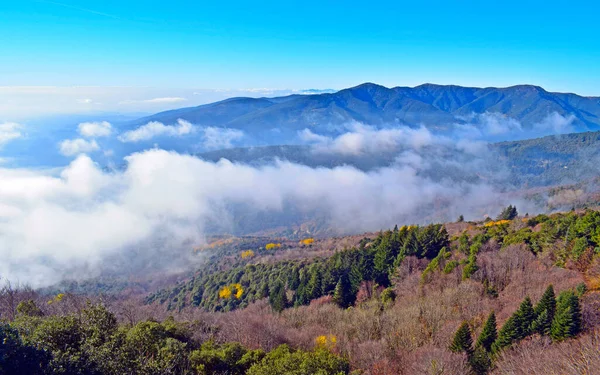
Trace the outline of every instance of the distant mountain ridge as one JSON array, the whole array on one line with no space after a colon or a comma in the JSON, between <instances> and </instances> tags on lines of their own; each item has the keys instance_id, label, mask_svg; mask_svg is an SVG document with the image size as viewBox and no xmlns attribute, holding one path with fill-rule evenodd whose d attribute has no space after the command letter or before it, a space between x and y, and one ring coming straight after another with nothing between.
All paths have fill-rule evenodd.
<instances>
[{"instance_id":1,"label":"distant mountain ridge","mask_svg":"<svg viewBox=\"0 0 600 375\"><path fill-rule=\"evenodd\" d=\"M428 84L412 87L397 87L389 88L371 83L364 84L332 93L323 93L308 95L294 95L271 98L233 98L205 105L162 112L129 122L126 126L132 128L154 120L170 124L182 119L198 125L240 129L259 139L267 140L273 137L279 142L297 135L298 131L308 128L321 134L337 134L343 131L345 124L355 121L376 126L403 125L413 126L424 125L442 129L451 124L464 123L475 114L498 113L517 120L526 128L541 122L551 114L556 113L563 116L575 116L572 123L576 131L600 130L600 98L581 96L569 93L551 93L538 86L522 85L500 88L483 88Z\"/></svg>"}]
</instances>

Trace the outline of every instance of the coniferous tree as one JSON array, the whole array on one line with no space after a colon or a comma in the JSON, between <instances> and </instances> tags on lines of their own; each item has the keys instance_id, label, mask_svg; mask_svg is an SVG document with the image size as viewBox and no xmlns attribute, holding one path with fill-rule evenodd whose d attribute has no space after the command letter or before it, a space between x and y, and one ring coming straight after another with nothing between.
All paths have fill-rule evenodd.
<instances>
[{"instance_id":1,"label":"coniferous tree","mask_svg":"<svg viewBox=\"0 0 600 375\"><path fill-rule=\"evenodd\" d=\"M375 281L379 284L385 286L389 286L389 278L388 276L389 270L393 264L394 259L391 245L390 241L393 233L389 231L381 235L381 240L375 251L374 260L374 273Z\"/></svg>"},{"instance_id":2,"label":"coniferous tree","mask_svg":"<svg viewBox=\"0 0 600 375\"><path fill-rule=\"evenodd\" d=\"M323 293L322 288L322 280L321 273L319 267L313 266L310 272L310 276L306 287L305 294L306 298L310 301L310 300L315 299L321 297Z\"/></svg>"},{"instance_id":3,"label":"coniferous tree","mask_svg":"<svg viewBox=\"0 0 600 375\"><path fill-rule=\"evenodd\" d=\"M335 288L333 297L333 301L339 306L343 308L346 308L350 306L354 303L354 294L352 293L352 289L347 275L343 274L340 278Z\"/></svg>"},{"instance_id":4,"label":"coniferous tree","mask_svg":"<svg viewBox=\"0 0 600 375\"><path fill-rule=\"evenodd\" d=\"M530 297L526 297L521 304L517 313L520 326L519 333L521 339L531 334L531 327L536 317Z\"/></svg>"},{"instance_id":5,"label":"coniferous tree","mask_svg":"<svg viewBox=\"0 0 600 375\"><path fill-rule=\"evenodd\" d=\"M496 340L498 335L497 332L497 324L495 314L494 312L491 312L476 343L476 347L481 347L487 351L491 351L492 345Z\"/></svg>"},{"instance_id":6,"label":"coniferous tree","mask_svg":"<svg viewBox=\"0 0 600 375\"><path fill-rule=\"evenodd\" d=\"M512 220L518 216L518 214L517 210L515 206L510 205L504 209L497 218L497 220Z\"/></svg>"},{"instance_id":7,"label":"coniferous tree","mask_svg":"<svg viewBox=\"0 0 600 375\"><path fill-rule=\"evenodd\" d=\"M581 310L578 297L571 291L565 291L560 294L557 300L556 312L552 324L550 332L552 339L559 341L576 336L581 330L582 319L581 314Z\"/></svg>"},{"instance_id":8,"label":"coniferous tree","mask_svg":"<svg viewBox=\"0 0 600 375\"><path fill-rule=\"evenodd\" d=\"M483 347L477 347L472 354L469 359L469 363L474 373L478 375L483 375L487 374L492 364L491 360L490 355Z\"/></svg>"},{"instance_id":9,"label":"coniferous tree","mask_svg":"<svg viewBox=\"0 0 600 375\"><path fill-rule=\"evenodd\" d=\"M541 334L549 335L556 308L556 302L554 290L552 285L549 285L536 306L534 310L536 317L532 325L532 328L534 332Z\"/></svg>"},{"instance_id":10,"label":"coniferous tree","mask_svg":"<svg viewBox=\"0 0 600 375\"><path fill-rule=\"evenodd\" d=\"M288 284L289 289L293 290L297 290L300 284L300 276L299 271L297 267L294 267L289 275Z\"/></svg>"},{"instance_id":11,"label":"coniferous tree","mask_svg":"<svg viewBox=\"0 0 600 375\"><path fill-rule=\"evenodd\" d=\"M497 339L492 346L492 352L496 353L505 348L510 346L513 342L517 341L520 337L520 324L517 313L512 315L505 323L499 331Z\"/></svg>"},{"instance_id":12,"label":"coniferous tree","mask_svg":"<svg viewBox=\"0 0 600 375\"><path fill-rule=\"evenodd\" d=\"M470 356L473 352L473 345L470 327L466 321L461 324L461 325L456 332L452 342L449 348L452 352L459 353L463 352Z\"/></svg>"},{"instance_id":13,"label":"coniferous tree","mask_svg":"<svg viewBox=\"0 0 600 375\"><path fill-rule=\"evenodd\" d=\"M279 312L283 311L288 305L288 301L287 297L286 290L282 282L278 281L273 288L269 297L269 302L274 311Z\"/></svg>"}]
</instances>

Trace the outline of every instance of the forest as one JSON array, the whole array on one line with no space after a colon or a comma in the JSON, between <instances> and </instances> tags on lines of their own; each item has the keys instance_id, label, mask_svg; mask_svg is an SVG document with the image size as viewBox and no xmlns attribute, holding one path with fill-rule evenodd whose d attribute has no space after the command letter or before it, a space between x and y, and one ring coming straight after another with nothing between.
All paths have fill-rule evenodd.
<instances>
[{"instance_id":1,"label":"forest","mask_svg":"<svg viewBox=\"0 0 600 375\"><path fill-rule=\"evenodd\" d=\"M206 263L188 278L145 295L77 293L70 291L36 291L27 287L6 283L0 292L1 335L0 374L366 374L592 374L600 365L597 346L600 333L600 212L590 209L532 216L519 214L515 206L508 206L494 219L469 223L461 217L449 224L407 225L354 237L289 239L264 237L222 238L196 251L208 254Z\"/></svg>"}]
</instances>

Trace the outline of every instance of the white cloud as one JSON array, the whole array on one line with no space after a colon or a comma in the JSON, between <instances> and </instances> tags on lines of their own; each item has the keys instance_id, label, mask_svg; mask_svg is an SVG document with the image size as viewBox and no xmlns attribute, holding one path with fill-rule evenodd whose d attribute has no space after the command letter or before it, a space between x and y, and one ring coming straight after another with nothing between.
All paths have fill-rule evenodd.
<instances>
[{"instance_id":1,"label":"white cloud","mask_svg":"<svg viewBox=\"0 0 600 375\"><path fill-rule=\"evenodd\" d=\"M159 97L161 98L157 98L138 100L127 100L119 102L122 104L143 103L156 104L174 103L178 103L186 101L188 99L181 97Z\"/></svg>"},{"instance_id":2,"label":"white cloud","mask_svg":"<svg viewBox=\"0 0 600 375\"><path fill-rule=\"evenodd\" d=\"M84 153L90 153L99 150L100 148L97 142L94 140L89 141L81 138L70 140L64 140L59 144L60 154L67 156L72 156Z\"/></svg>"},{"instance_id":3,"label":"white cloud","mask_svg":"<svg viewBox=\"0 0 600 375\"><path fill-rule=\"evenodd\" d=\"M93 100L88 98L83 98L85 99L77 99L77 102L81 104L90 104L94 101Z\"/></svg>"},{"instance_id":4,"label":"white cloud","mask_svg":"<svg viewBox=\"0 0 600 375\"><path fill-rule=\"evenodd\" d=\"M332 227L344 231L375 230L407 222L421 216L433 203L450 202L466 212L470 205L486 203L502 204L486 185L462 185L449 182L433 182L419 174L414 165L422 164L417 156L405 154L406 164L364 172L348 166L333 168L315 168L284 162L258 168L222 161L213 164L194 157L161 150L150 150L128 156L126 169L118 172L103 172L87 155L80 155L57 176L39 171L0 169L0 220L3 224L0 234L0 274L9 279L19 279L37 286L50 284L65 276L92 276L106 261L112 265L136 262L169 266L177 260L186 260L192 247L202 241L206 224L221 223L226 229L230 215L224 207L243 206L254 212L277 213L289 206L306 213L315 212L328 219ZM127 262L109 262L113 257L128 255Z\"/></svg>"},{"instance_id":5,"label":"white cloud","mask_svg":"<svg viewBox=\"0 0 600 375\"><path fill-rule=\"evenodd\" d=\"M79 134L87 138L104 137L111 135L112 131L112 127L110 123L106 121L100 122L88 122L80 123L78 127Z\"/></svg>"},{"instance_id":6,"label":"white cloud","mask_svg":"<svg viewBox=\"0 0 600 375\"><path fill-rule=\"evenodd\" d=\"M150 122L133 130L125 132L118 137L121 142L137 142L149 140L158 136L181 136L189 134L194 131L194 126L188 122L180 119L178 121L178 125L165 125L159 122Z\"/></svg>"},{"instance_id":7,"label":"white cloud","mask_svg":"<svg viewBox=\"0 0 600 375\"><path fill-rule=\"evenodd\" d=\"M6 122L0 124L0 147L9 142L13 140L18 139L24 137L23 126L20 124L12 122Z\"/></svg>"},{"instance_id":8,"label":"white cloud","mask_svg":"<svg viewBox=\"0 0 600 375\"><path fill-rule=\"evenodd\" d=\"M347 126L351 130L336 137L330 137L317 134L308 129L299 132L300 139L304 141L315 145L315 151L328 153L332 152L347 155L360 155L365 153L390 152L397 150L402 146L414 148L418 149L429 145L434 142L434 137L426 127L414 128L404 127L379 129L359 123L353 123Z\"/></svg>"},{"instance_id":9,"label":"white cloud","mask_svg":"<svg viewBox=\"0 0 600 375\"><path fill-rule=\"evenodd\" d=\"M239 140L244 137L244 132L240 130L236 129L223 128L213 127L206 127L202 129L203 131L203 147L208 150L222 149L227 148L231 148L234 142Z\"/></svg>"},{"instance_id":10,"label":"white cloud","mask_svg":"<svg viewBox=\"0 0 600 375\"><path fill-rule=\"evenodd\" d=\"M453 130L453 136L459 140L469 140L488 141L492 142L499 141L516 140L541 137L549 135L571 133L576 131L576 127L572 124L576 119L574 115L563 116L555 112L551 113L539 122L535 123L530 126L525 126L518 120L502 114L494 112L487 112L480 114L474 114L460 119L467 121L465 124L454 124Z\"/></svg>"}]
</instances>

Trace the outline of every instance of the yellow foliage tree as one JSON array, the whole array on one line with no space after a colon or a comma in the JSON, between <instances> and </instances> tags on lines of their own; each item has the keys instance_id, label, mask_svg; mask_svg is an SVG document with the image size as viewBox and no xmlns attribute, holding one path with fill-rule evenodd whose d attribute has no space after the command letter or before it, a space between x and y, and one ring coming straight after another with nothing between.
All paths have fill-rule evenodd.
<instances>
[{"instance_id":1,"label":"yellow foliage tree","mask_svg":"<svg viewBox=\"0 0 600 375\"><path fill-rule=\"evenodd\" d=\"M337 337L334 335L320 335L322 336L317 336L315 339L315 345L320 348L331 349L329 350L334 349L337 343Z\"/></svg>"},{"instance_id":2,"label":"yellow foliage tree","mask_svg":"<svg viewBox=\"0 0 600 375\"><path fill-rule=\"evenodd\" d=\"M315 241L314 238L308 238L301 240L301 244L307 246L312 245L314 242Z\"/></svg>"},{"instance_id":3,"label":"yellow foliage tree","mask_svg":"<svg viewBox=\"0 0 600 375\"><path fill-rule=\"evenodd\" d=\"M254 257L255 255L254 251L252 250L245 250L247 251L242 251L241 255L242 259Z\"/></svg>"},{"instance_id":4,"label":"yellow foliage tree","mask_svg":"<svg viewBox=\"0 0 600 375\"><path fill-rule=\"evenodd\" d=\"M281 248L282 245L279 243L267 243L265 247L266 250L271 250L277 248Z\"/></svg>"},{"instance_id":5,"label":"yellow foliage tree","mask_svg":"<svg viewBox=\"0 0 600 375\"><path fill-rule=\"evenodd\" d=\"M228 286L224 286L219 292L219 298L226 299L230 298L232 294L232 291L230 287Z\"/></svg>"}]
</instances>

